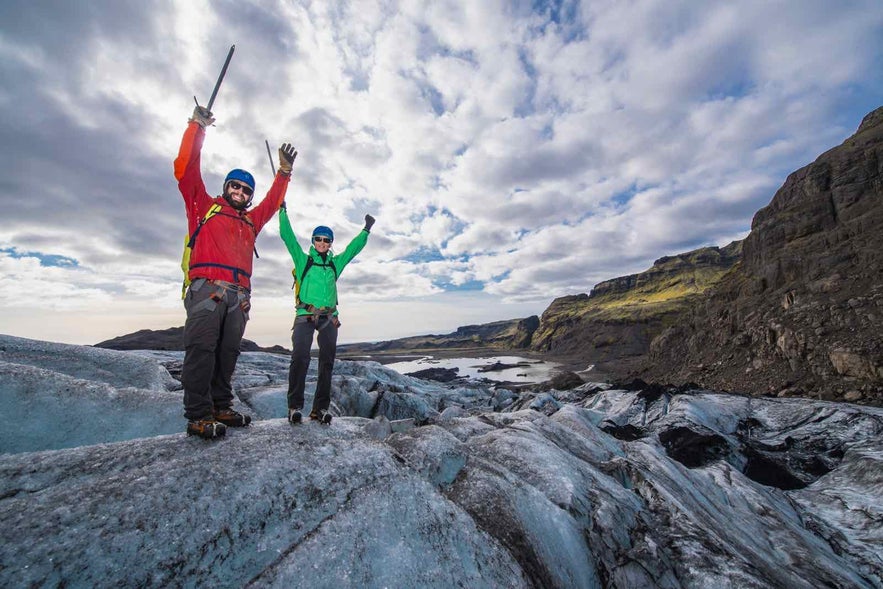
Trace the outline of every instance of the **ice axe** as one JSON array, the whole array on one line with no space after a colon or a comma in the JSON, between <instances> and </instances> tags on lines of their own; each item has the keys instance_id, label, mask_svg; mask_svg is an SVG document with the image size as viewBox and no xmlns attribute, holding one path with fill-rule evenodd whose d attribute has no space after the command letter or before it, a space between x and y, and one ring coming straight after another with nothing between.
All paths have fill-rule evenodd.
<instances>
[{"instance_id":1,"label":"ice axe","mask_svg":"<svg viewBox=\"0 0 883 589\"><path fill-rule=\"evenodd\" d=\"M214 102L231 60L235 49L235 44L230 46L230 48L220 74L217 80L206 108L210 112ZM194 100L199 107L198 101L194 95Z\"/></svg>"},{"instance_id":2,"label":"ice axe","mask_svg":"<svg viewBox=\"0 0 883 589\"><path fill-rule=\"evenodd\" d=\"M268 140L265 139L265 143L273 175L275 178L276 172L271 151Z\"/></svg>"}]
</instances>

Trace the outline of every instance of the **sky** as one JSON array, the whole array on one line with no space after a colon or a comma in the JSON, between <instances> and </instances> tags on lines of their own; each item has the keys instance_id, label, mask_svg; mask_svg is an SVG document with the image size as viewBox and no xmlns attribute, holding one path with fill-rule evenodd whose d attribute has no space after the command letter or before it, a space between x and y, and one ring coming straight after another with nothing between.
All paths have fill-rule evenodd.
<instances>
[{"instance_id":1,"label":"sky","mask_svg":"<svg viewBox=\"0 0 883 589\"><path fill-rule=\"evenodd\" d=\"M215 103L201 158L207 190L218 195L225 175L234 166L251 170L257 179L256 203L273 180L266 149L291 141L299 151L286 201L294 230L305 246L315 225L331 225L339 251L359 232L366 212L377 218L368 245L340 277L341 342L374 341L419 334L448 333L463 325L540 315L555 297L588 292L600 281L645 270L658 258L746 237L755 211L766 205L787 176L854 133L864 115L883 104L883 5L877 0L686 1L662 0L561 2L465 1L340 2L254 1L56 2L7 0L0 5L0 190L0 333L59 342L89 344L135 331L183 325L180 258L187 225L172 166L195 99L206 104L231 44L237 47ZM248 337L262 345L289 345L293 308L291 262L273 218L258 237Z\"/></svg>"}]
</instances>

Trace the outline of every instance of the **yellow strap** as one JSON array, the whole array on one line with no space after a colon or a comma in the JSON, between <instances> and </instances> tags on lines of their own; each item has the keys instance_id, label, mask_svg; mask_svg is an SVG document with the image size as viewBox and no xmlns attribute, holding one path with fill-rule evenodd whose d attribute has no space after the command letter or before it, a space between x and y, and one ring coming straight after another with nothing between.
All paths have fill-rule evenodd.
<instances>
[{"instance_id":1,"label":"yellow strap","mask_svg":"<svg viewBox=\"0 0 883 589\"><path fill-rule=\"evenodd\" d=\"M211 217L222 209L221 205L215 202L209 209L203 218L203 222L207 221Z\"/></svg>"},{"instance_id":2,"label":"yellow strap","mask_svg":"<svg viewBox=\"0 0 883 589\"><path fill-rule=\"evenodd\" d=\"M189 275L190 258L192 253L192 248L188 247L191 235L186 235L184 241L184 251L182 257L182 262L181 267L184 274L184 280L182 290L182 299L185 298L187 288L191 282ZM213 216L219 212L223 207L217 203L213 203L208 210L198 225L197 230L209 220Z\"/></svg>"}]
</instances>

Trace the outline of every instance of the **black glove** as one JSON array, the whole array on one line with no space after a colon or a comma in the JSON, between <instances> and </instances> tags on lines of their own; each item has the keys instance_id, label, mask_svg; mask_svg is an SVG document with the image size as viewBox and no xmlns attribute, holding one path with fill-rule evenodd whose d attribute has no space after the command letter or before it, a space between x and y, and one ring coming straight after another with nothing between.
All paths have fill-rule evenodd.
<instances>
[{"instance_id":1,"label":"black glove","mask_svg":"<svg viewBox=\"0 0 883 589\"><path fill-rule=\"evenodd\" d=\"M285 201L283 200L282 204L280 205L280 209L288 211L287 210L287 205Z\"/></svg>"},{"instance_id":2,"label":"black glove","mask_svg":"<svg viewBox=\"0 0 883 589\"><path fill-rule=\"evenodd\" d=\"M197 105L194 109L193 114L190 121L195 121L203 128L210 126L215 122L215 120L211 112L207 108Z\"/></svg>"},{"instance_id":3,"label":"black glove","mask_svg":"<svg viewBox=\"0 0 883 589\"><path fill-rule=\"evenodd\" d=\"M292 170L292 165L298 153L290 143L284 143L279 149L279 171L286 175L290 175Z\"/></svg>"},{"instance_id":4,"label":"black glove","mask_svg":"<svg viewBox=\"0 0 883 589\"><path fill-rule=\"evenodd\" d=\"M370 215L371 214L366 214L365 217L365 225L364 229L369 232L375 222L375 218Z\"/></svg>"}]
</instances>

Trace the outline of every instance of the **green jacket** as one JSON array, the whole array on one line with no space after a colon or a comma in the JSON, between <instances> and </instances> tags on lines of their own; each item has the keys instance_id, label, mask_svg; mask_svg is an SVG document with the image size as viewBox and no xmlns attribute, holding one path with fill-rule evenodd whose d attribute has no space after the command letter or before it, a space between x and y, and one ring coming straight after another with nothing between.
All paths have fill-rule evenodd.
<instances>
[{"instance_id":1,"label":"green jacket","mask_svg":"<svg viewBox=\"0 0 883 589\"><path fill-rule=\"evenodd\" d=\"M293 231L285 209L281 209L279 214L280 234L293 260L295 276L299 280L309 257L313 257L313 264L304 277L299 290L299 302L317 307L335 307L338 299L336 282L345 267L365 246L370 232L363 229L346 247L342 253L336 255L329 250L324 261L312 245L308 254L301 247ZM296 310L298 315L310 315L308 310L301 308ZM333 262L334 268L327 265Z\"/></svg>"}]
</instances>

